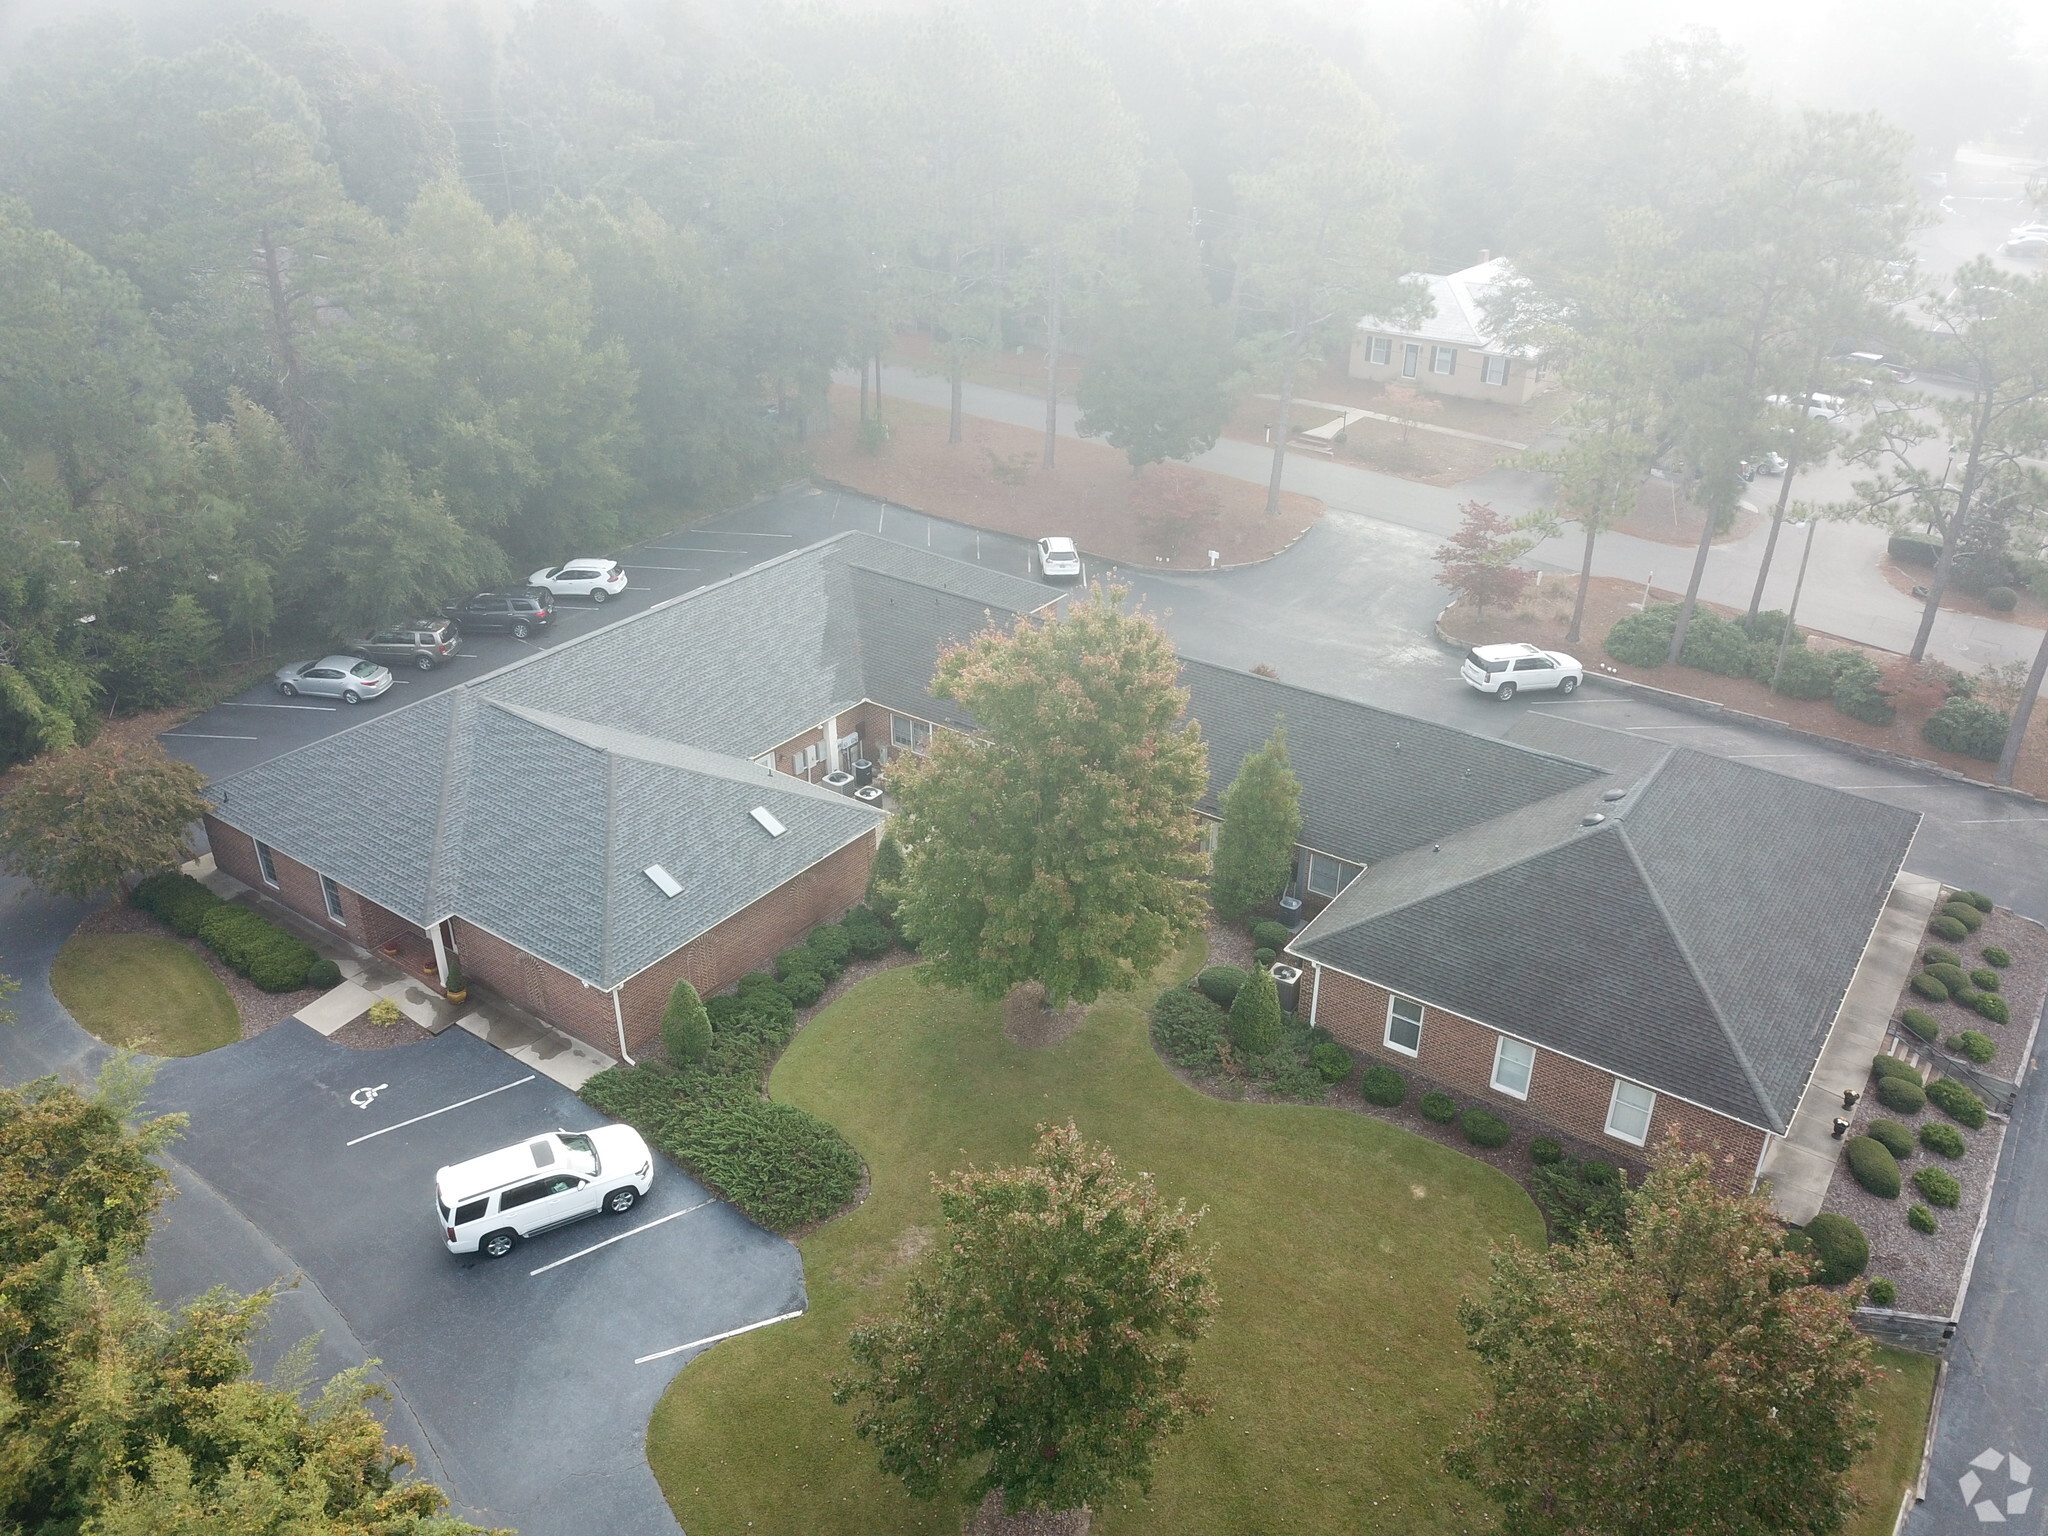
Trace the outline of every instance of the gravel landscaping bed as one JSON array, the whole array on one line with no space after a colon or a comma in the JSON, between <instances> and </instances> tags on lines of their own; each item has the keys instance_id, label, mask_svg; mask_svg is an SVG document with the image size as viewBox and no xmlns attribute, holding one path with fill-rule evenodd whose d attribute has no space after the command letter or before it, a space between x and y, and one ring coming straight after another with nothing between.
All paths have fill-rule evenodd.
<instances>
[{"instance_id":1,"label":"gravel landscaping bed","mask_svg":"<svg viewBox=\"0 0 2048 1536\"><path fill-rule=\"evenodd\" d=\"M194 951L226 988L238 1011L243 1040L259 1036L294 1014L303 1005L319 995L316 989L302 989L286 993L268 993L227 967L200 940L181 936L154 916L116 898L87 916L75 931L79 933L143 933L168 939Z\"/></svg>"}]
</instances>

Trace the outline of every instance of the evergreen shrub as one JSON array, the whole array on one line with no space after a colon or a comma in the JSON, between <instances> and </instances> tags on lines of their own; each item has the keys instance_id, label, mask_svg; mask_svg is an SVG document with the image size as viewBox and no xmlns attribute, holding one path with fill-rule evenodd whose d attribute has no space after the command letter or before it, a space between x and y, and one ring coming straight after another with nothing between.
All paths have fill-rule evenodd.
<instances>
[{"instance_id":1,"label":"evergreen shrub","mask_svg":"<svg viewBox=\"0 0 2048 1536\"><path fill-rule=\"evenodd\" d=\"M1868 1136L1850 1138L1843 1151L1852 1175L1865 1190L1882 1198L1896 1198L1900 1191L1902 1181L1898 1162L1882 1143Z\"/></svg>"}]
</instances>

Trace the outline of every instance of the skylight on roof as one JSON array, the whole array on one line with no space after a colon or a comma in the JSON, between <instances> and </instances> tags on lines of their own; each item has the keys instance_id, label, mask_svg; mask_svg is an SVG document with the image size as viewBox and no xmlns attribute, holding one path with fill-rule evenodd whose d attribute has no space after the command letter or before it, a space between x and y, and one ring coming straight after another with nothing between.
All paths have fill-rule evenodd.
<instances>
[{"instance_id":1,"label":"skylight on roof","mask_svg":"<svg viewBox=\"0 0 2048 1536\"><path fill-rule=\"evenodd\" d=\"M659 888L666 897L673 898L681 893L682 887L662 865L649 865L644 871L645 875Z\"/></svg>"},{"instance_id":2,"label":"skylight on roof","mask_svg":"<svg viewBox=\"0 0 2048 1536\"><path fill-rule=\"evenodd\" d=\"M781 837L788 829L764 806L757 806L751 810L750 815L772 837Z\"/></svg>"}]
</instances>

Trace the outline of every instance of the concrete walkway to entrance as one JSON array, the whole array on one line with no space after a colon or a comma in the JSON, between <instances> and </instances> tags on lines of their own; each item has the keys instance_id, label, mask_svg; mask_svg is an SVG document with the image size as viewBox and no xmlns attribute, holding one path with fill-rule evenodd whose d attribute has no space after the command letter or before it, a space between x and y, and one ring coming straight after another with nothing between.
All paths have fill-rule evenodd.
<instances>
[{"instance_id":1,"label":"concrete walkway to entrance","mask_svg":"<svg viewBox=\"0 0 2048 1536\"><path fill-rule=\"evenodd\" d=\"M1928 922L1942 889L1938 881L1903 872L1898 876L1849 987L1840 1011L1786 1135L1773 1143L1761 1170L1773 1209L1788 1223L1803 1226L1820 1212L1843 1143L1833 1138L1833 1121L1841 1114L1844 1089L1863 1090L1872 1058L1881 1051L1894 1004L1913 969Z\"/></svg>"},{"instance_id":2,"label":"concrete walkway to entrance","mask_svg":"<svg viewBox=\"0 0 2048 1536\"><path fill-rule=\"evenodd\" d=\"M323 1036L330 1036L382 999L391 999L409 1020L435 1035L454 1025L574 1092L615 1060L472 983L468 997L458 1005L401 968L315 924L217 868L210 853L185 866L185 871L225 899L260 909L266 917L303 938L324 957L333 960L342 972L341 983L297 1010L294 1017Z\"/></svg>"}]
</instances>

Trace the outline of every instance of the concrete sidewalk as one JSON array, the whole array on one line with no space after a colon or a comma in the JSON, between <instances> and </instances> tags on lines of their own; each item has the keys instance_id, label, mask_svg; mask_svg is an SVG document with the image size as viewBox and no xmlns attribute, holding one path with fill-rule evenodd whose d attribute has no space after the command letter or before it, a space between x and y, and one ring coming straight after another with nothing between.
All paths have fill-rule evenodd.
<instances>
[{"instance_id":1,"label":"concrete sidewalk","mask_svg":"<svg viewBox=\"0 0 2048 1536\"><path fill-rule=\"evenodd\" d=\"M1926 927L1942 890L1939 881L1903 872L1898 876L1849 986L1840 1011L1786 1135L1773 1143L1760 1172L1774 1210L1788 1223L1803 1226L1820 1212L1843 1144L1833 1138L1833 1122L1842 1112L1843 1090L1864 1091L1873 1059L1882 1049L1894 1005L1915 965Z\"/></svg>"}]
</instances>

